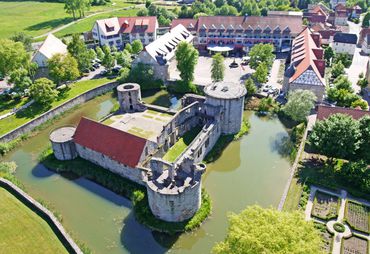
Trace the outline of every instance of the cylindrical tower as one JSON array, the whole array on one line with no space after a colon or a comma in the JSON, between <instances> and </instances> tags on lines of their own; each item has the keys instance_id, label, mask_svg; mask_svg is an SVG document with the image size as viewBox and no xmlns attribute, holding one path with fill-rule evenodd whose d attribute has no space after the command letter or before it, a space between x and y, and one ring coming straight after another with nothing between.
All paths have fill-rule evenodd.
<instances>
[{"instance_id":1,"label":"cylindrical tower","mask_svg":"<svg viewBox=\"0 0 370 254\"><path fill-rule=\"evenodd\" d=\"M50 134L49 138L51 142L54 155L58 160L71 160L77 157L78 154L77 154L73 138L76 128L74 127L63 127L56 129Z\"/></svg>"},{"instance_id":2,"label":"cylindrical tower","mask_svg":"<svg viewBox=\"0 0 370 254\"><path fill-rule=\"evenodd\" d=\"M132 112L139 111L141 107L141 96L140 85L135 83L124 83L126 84L122 84L117 87L118 100L120 105L121 110L125 112Z\"/></svg>"},{"instance_id":3,"label":"cylindrical tower","mask_svg":"<svg viewBox=\"0 0 370 254\"><path fill-rule=\"evenodd\" d=\"M245 87L240 84L229 82L218 82L213 84L209 85L204 88L204 91L206 95L206 104L212 108L206 113L217 112L216 107L220 108L220 125L222 134L232 134L236 133L240 131L243 116L244 104L244 98L247 92Z\"/></svg>"}]
</instances>

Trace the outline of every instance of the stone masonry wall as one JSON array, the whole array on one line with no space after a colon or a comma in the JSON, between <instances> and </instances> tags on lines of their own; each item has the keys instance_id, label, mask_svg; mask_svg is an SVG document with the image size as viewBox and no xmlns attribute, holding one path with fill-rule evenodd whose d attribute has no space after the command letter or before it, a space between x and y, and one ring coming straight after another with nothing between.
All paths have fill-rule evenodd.
<instances>
[{"instance_id":1,"label":"stone masonry wall","mask_svg":"<svg viewBox=\"0 0 370 254\"><path fill-rule=\"evenodd\" d=\"M166 195L160 193L156 191L155 186L152 184L153 189L147 186L147 190L149 205L151 210L155 216L161 218L162 220L175 222L183 221L193 216L197 212L200 207L201 203L201 182L199 182L194 185L186 188L185 187L184 191L179 193Z\"/></svg>"},{"instance_id":2,"label":"stone masonry wall","mask_svg":"<svg viewBox=\"0 0 370 254\"><path fill-rule=\"evenodd\" d=\"M132 168L122 164L98 152L92 150L88 148L82 146L76 143L76 149L80 157L91 162L111 171L112 172L120 175L139 184L143 185L143 171L137 168Z\"/></svg>"},{"instance_id":3,"label":"stone masonry wall","mask_svg":"<svg viewBox=\"0 0 370 254\"><path fill-rule=\"evenodd\" d=\"M36 127L73 107L92 99L97 96L110 91L118 85L118 82L112 82L100 86L90 90L84 93L73 98L59 106L44 113L38 117L9 132L5 134L0 137L0 142L8 142L18 137L23 134L33 130Z\"/></svg>"}]
</instances>

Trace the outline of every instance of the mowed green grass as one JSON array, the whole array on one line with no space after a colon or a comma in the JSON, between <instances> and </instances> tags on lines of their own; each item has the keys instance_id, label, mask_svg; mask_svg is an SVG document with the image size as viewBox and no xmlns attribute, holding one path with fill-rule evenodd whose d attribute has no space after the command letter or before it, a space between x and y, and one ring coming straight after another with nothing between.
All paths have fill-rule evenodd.
<instances>
[{"instance_id":1,"label":"mowed green grass","mask_svg":"<svg viewBox=\"0 0 370 254\"><path fill-rule=\"evenodd\" d=\"M193 128L189 131L184 134L167 152L163 157L163 159L169 162L174 162L178 157L190 144L198 134L201 130L201 127L198 127L198 126Z\"/></svg>"},{"instance_id":2,"label":"mowed green grass","mask_svg":"<svg viewBox=\"0 0 370 254\"><path fill-rule=\"evenodd\" d=\"M69 86L71 88L60 92L56 101L53 102L48 108L42 107L36 103L23 110L19 111L15 114L6 118L0 120L0 136L24 124L37 117L48 110L56 107L78 95L83 93L91 89L110 82L114 81L107 78L102 78L100 79L96 79L84 81L77 82Z\"/></svg>"},{"instance_id":3,"label":"mowed green grass","mask_svg":"<svg viewBox=\"0 0 370 254\"><path fill-rule=\"evenodd\" d=\"M5 189L0 187L0 253L4 253L21 254L25 253L29 254L48 253L68 253L65 248L54 233L46 221L45 221Z\"/></svg>"},{"instance_id":4,"label":"mowed green grass","mask_svg":"<svg viewBox=\"0 0 370 254\"><path fill-rule=\"evenodd\" d=\"M72 16L64 12L64 3L58 3L40 2L32 1L24 1L4 2L0 1L0 22L1 26L0 31L0 38L7 38L11 36L16 32L20 32L22 31L33 36L40 35L49 31L52 29L72 21Z\"/></svg>"},{"instance_id":5,"label":"mowed green grass","mask_svg":"<svg viewBox=\"0 0 370 254\"><path fill-rule=\"evenodd\" d=\"M56 36L60 38L69 35L77 33L82 33L87 31L91 31L92 27L96 20L101 19L113 17L132 16L136 16L137 13L139 9L127 9L129 10L125 10L113 11L108 13L98 14L88 18L79 21L72 25L67 27L56 33L55 34Z\"/></svg>"}]
</instances>

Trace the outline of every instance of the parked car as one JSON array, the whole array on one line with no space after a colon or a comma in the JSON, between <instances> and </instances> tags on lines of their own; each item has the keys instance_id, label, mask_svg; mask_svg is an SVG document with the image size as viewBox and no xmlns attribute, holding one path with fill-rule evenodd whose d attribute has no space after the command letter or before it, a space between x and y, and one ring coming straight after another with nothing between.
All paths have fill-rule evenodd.
<instances>
[{"instance_id":1,"label":"parked car","mask_svg":"<svg viewBox=\"0 0 370 254\"><path fill-rule=\"evenodd\" d=\"M97 69L98 68L101 66L100 64L96 62L96 64L95 62L92 66Z\"/></svg>"},{"instance_id":2,"label":"parked car","mask_svg":"<svg viewBox=\"0 0 370 254\"><path fill-rule=\"evenodd\" d=\"M105 69L101 71L100 74L101 75L103 76L107 74L108 73L107 70L105 70Z\"/></svg>"},{"instance_id":3,"label":"parked car","mask_svg":"<svg viewBox=\"0 0 370 254\"><path fill-rule=\"evenodd\" d=\"M118 73L122 68L122 66L118 65L114 67L113 66L112 72L114 73Z\"/></svg>"}]
</instances>

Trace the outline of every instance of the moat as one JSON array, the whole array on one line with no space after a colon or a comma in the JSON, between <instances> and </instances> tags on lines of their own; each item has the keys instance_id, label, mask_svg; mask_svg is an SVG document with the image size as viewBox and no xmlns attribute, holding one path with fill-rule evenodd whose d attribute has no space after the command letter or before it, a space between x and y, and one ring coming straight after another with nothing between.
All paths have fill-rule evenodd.
<instances>
[{"instance_id":1,"label":"moat","mask_svg":"<svg viewBox=\"0 0 370 254\"><path fill-rule=\"evenodd\" d=\"M211 197L213 204L213 212L210 218L203 224L201 228L190 234L184 234L179 237L169 237L154 233L136 222L132 213L130 201L111 192L90 181L81 178L73 179L50 172L37 162L38 155L49 143L48 137L51 130L59 126L74 124L78 122L82 115L94 119L99 119L108 114L117 100L108 94L90 101L57 121L51 126L27 141L19 148L8 154L4 159L15 161L18 165L16 176L23 182L30 194L37 198L39 197L51 203L54 208L62 214L64 227L79 239L84 242L96 253L149 253L167 253L171 248L171 253L209 253L215 242L222 240L226 233L228 212L238 212L248 205L257 203L265 207L278 205L281 196L289 173L289 160L279 153L282 142L288 135L286 130L277 118L270 119L257 117L253 112L245 112L245 116L249 119L251 126L250 133L239 141L231 143L216 162L208 165L207 170L203 177L203 183ZM143 93L144 101L177 108L179 104L176 97L170 96L163 92L148 95Z\"/></svg>"}]
</instances>

